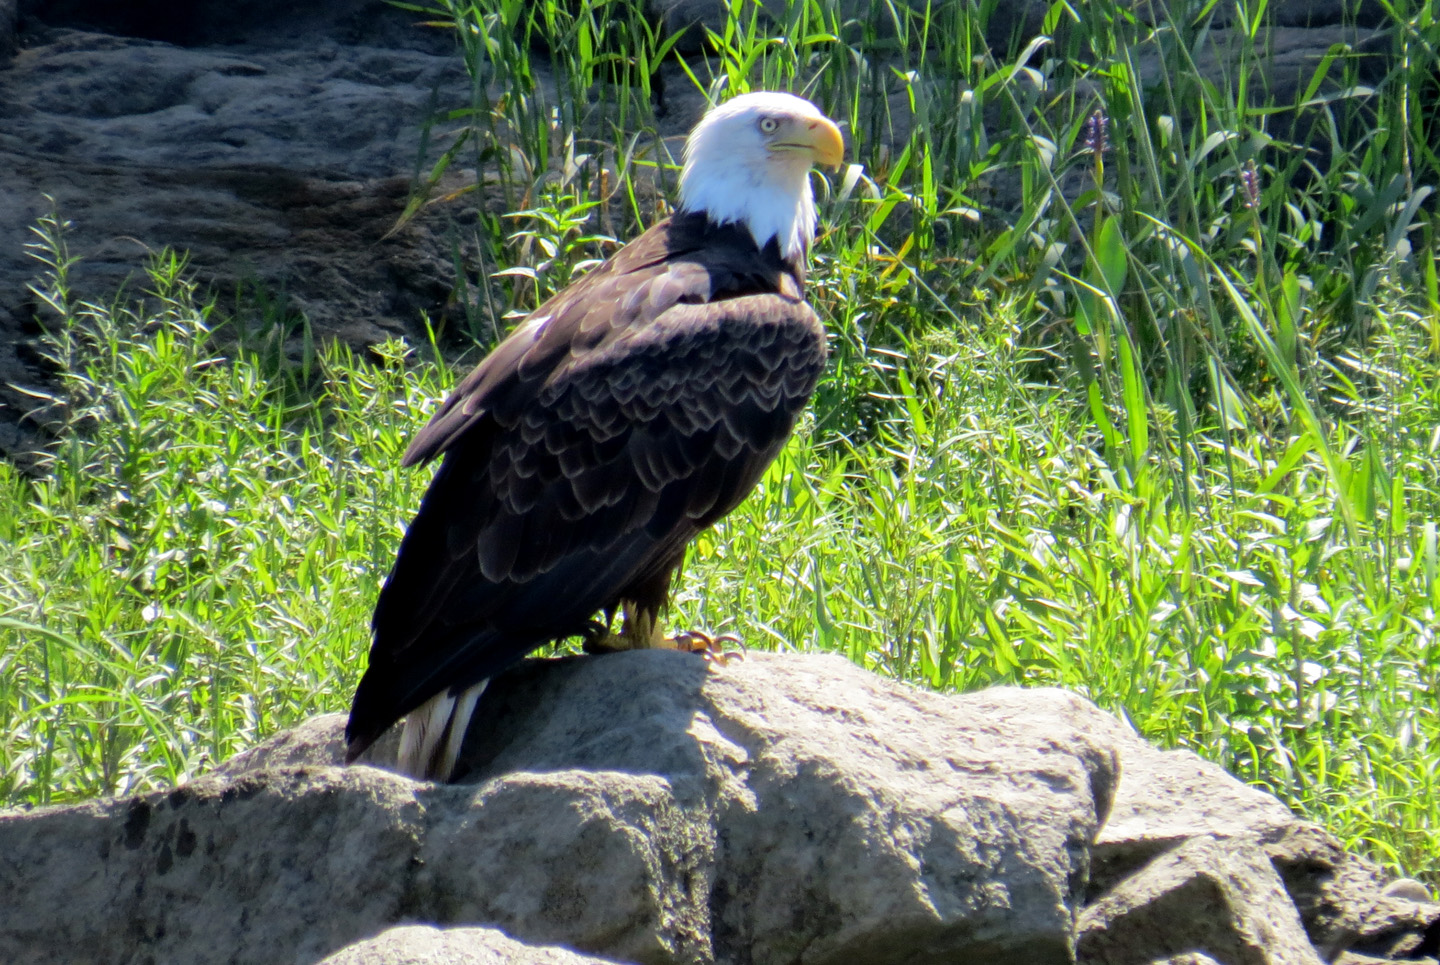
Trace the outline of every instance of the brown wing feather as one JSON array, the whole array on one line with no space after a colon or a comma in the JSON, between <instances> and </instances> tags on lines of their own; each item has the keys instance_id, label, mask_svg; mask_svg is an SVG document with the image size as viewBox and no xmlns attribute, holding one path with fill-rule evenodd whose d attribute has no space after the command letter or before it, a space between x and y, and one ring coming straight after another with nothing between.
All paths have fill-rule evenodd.
<instances>
[{"instance_id":1,"label":"brown wing feather","mask_svg":"<svg viewBox=\"0 0 1440 965\"><path fill-rule=\"evenodd\" d=\"M599 269L542 306L465 379L407 451L407 464L445 456L408 532L375 611L369 669L357 692L348 732L352 757L399 717L444 688L463 689L552 639L578 633L597 612L613 609L629 590L667 580L691 538L742 501L778 452L818 380L825 354L823 332L813 311L799 297L798 273L736 229L705 229L691 222L666 222L644 235Z\"/></svg>"},{"instance_id":2,"label":"brown wing feather","mask_svg":"<svg viewBox=\"0 0 1440 965\"><path fill-rule=\"evenodd\" d=\"M656 296L657 289L672 292L678 297L708 297L706 291L675 291L668 283L671 271L687 266L684 258L703 248L703 236L688 226L665 221L646 232L607 261L548 300L516 327L460 384L409 446L402 461L404 467L427 462L445 452L456 439L491 413L512 420L566 355L588 351L611 333L649 322L668 304ZM689 285L708 288L708 278L691 272Z\"/></svg>"}]
</instances>

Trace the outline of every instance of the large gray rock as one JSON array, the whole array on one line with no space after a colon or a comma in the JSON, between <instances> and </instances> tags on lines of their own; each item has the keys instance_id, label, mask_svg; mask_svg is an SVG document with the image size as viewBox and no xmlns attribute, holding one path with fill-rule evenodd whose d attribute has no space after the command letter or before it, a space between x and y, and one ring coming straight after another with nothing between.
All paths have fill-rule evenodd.
<instances>
[{"instance_id":1,"label":"large gray rock","mask_svg":"<svg viewBox=\"0 0 1440 965\"><path fill-rule=\"evenodd\" d=\"M489 928L463 928L441 929L428 926L413 925L393 928L372 939L360 942L324 959L320 965L607 965L607 960L582 955L554 946L531 946L510 939L498 930Z\"/></svg>"},{"instance_id":2,"label":"large gray rock","mask_svg":"<svg viewBox=\"0 0 1440 965\"><path fill-rule=\"evenodd\" d=\"M662 774L681 808L712 811L714 878L700 887L718 946L745 949L753 961L881 960L890 948L905 947L919 960L985 952L1038 962L1067 959L1078 884L1086 874L1086 849L1108 810L1116 779L1114 754L1093 727L1110 719L1066 693L1001 690L954 701L880 681L834 658L750 660L718 674L698 673L685 689L646 681L637 690L648 697L614 706L612 696L635 671L624 663L566 668L592 695L589 708L564 698L565 714L522 715L526 706L556 706L553 671L508 688L492 708L521 726L483 730L474 758L480 776L536 767ZM674 828L678 839L694 834L689 821Z\"/></svg>"},{"instance_id":3,"label":"large gray rock","mask_svg":"<svg viewBox=\"0 0 1440 965\"><path fill-rule=\"evenodd\" d=\"M1413 881L1388 895L1386 876L1271 799L1185 752L1160 752L1090 704L1062 691L1006 689L943 697L879 679L835 657L755 655L716 671L692 655L654 651L525 663L495 682L482 702L462 757L466 783L438 787L389 774L394 739L379 743L367 766L341 767L343 717L319 717L233 759L209 776L172 792L0 816L0 961L13 964L137 960L204 962L312 962L402 923L497 927L518 941L642 963L863 963L967 961L1074 962L1307 962L1348 954L1387 960L1426 954L1440 928L1440 910ZM359 946L345 962L409 962L492 955L495 943L460 932L405 929Z\"/></svg>"},{"instance_id":4,"label":"large gray rock","mask_svg":"<svg viewBox=\"0 0 1440 965\"><path fill-rule=\"evenodd\" d=\"M715 673L690 654L647 652L530 665L510 676L480 716L470 754L473 784L444 787L411 782L371 768L325 766L337 749L332 733L313 728L315 764L265 769L267 751L236 761L222 773L171 793L0 817L0 960L15 963L102 961L139 939L157 960L256 962L313 958L401 921L497 925L515 938L638 962L883 962L903 947L915 962L995 955L1030 962L1069 962L1092 842L1108 809L1118 774L1104 732L1114 721L1063 691L1006 690L952 699L883 681L837 658L756 656Z\"/></svg>"}]
</instances>

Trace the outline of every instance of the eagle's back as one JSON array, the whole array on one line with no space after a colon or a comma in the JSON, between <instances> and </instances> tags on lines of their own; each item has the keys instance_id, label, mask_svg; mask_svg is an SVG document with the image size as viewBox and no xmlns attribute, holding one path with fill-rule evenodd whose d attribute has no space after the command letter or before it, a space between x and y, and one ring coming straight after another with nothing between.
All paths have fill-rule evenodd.
<instances>
[{"instance_id":1,"label":"eagle's back","mask_svg":"<svg viewBox=\"0 0 1440 965\"><path fill-rule=\"evenodd\" d=\"M613 610L623 598L658 606L691 538L739 504L783 446L824 367L826 341L819 320L804 299L800 263L784 261L773 244L761 251L740 226L711 226L700 215L679 215L656 226L533 312L468 375L408 448L405 463L443 460L404 539L375 611L369 668L357 691L347 734L352 759L396 720L445 687L457 693L551 640L581 633L597 612Z\"/></svg>"}]
</instances>

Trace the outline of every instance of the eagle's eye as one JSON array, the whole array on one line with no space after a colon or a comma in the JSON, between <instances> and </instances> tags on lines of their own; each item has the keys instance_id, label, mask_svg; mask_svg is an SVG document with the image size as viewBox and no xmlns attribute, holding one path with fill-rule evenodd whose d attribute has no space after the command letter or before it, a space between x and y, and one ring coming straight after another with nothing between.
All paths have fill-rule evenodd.
<instances>
[{"instance_id":1,"label":"eagle's eye","mask_svg":"<svg viewBox=\"0 0 1440 965\"><path fill-rule=\"evenodd\" d=\"M758 123L759 130L765 134L770 134L775 132L779 126L779 122L776 118L767 116L760 119Z\"/></svg>"}]
</instances>

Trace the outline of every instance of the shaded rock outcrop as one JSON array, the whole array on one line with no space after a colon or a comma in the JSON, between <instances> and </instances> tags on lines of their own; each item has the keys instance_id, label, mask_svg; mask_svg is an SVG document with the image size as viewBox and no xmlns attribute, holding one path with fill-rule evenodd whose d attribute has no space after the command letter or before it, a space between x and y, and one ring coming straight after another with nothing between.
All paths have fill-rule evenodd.
<instances>
[{"instance_id":1,"label":"shaded rock outcrop","mask_svg":"<svg viewBox=\"0 0 1440 965\"><path fill-rule=\"evenodd\" d=\"M246 271L278 288L306 284L305 271L277 272L285 255L304 252L313 238L293 238L287 212L324 203L304 196L303 185L362 187L410 176L420 161L421 132L432 111L468 102L469 81L448 32L414 25L416 17L378 0L298 0L286 3L114 3L92 0L29 0L21 6L25 48L0 78L0 212L0 265L8 277L48 192L75 225L75 251L86 258L77 280L103 290L132 270L139 246L191 248L201 269ZM400 209L392 196L386 220L362 221L365 245L375 245ZM0 310L15 311L15 291L5 290Z\"/></svg>"},{"instance_id":2,"label":"shaded rock outcrop","mask_svg":"<svg viewBox=\"0 0 1440 965\"><path fill-rule=\"evenodd\" d=\"M171 792L0 816L0 960L12 963L155 961L421 961L431 952L486 962L490 943L461 929L498 928L509 938L629 963L824 963L994 961L1126 963L1197 954L1221 962L1320 962L1355 952L1381 958L1432 954L1440 906L1385 894L1385 876L1273 800L1188 753L1158 751L1084 700L1062 691L1003 688L962 696L941 696L877 678L836 657L755 655L716 672L690 654L643 652L524 663L487 691L463 753L464 784L418 783L383 770L394 741L377 744L371 766L341 767L343 717L319 717L231 760L213 774Z\"/></svg>"},{"instance_id":3,"label":"shaded rock outcrop","mask_svg":"<svg viewBox=\"0 0 1440 965\"><path fill-rule=\"evenodd\" d=\"M17 7L16 0L0 0L0 68L6 67L18 48L18 39L16 29Z\"/></svg>"},{"instance_id":4,"label":"shaded rock outcrop","mask_svg":"<svg viewBox=\"0 0 1440 965\"><path fill-rule=\"evenodd\" d=\"M196 0L180 5L167 0L129 0L122 4L109 0L18 0L20 15L47 25L146 39L184 47L265 43L271 46L299 45L315 41L386 48L410 48L444 52L448 48L445 40L409 30L418 17L383 0Z\"/></svg>"},{"instance_id":5,"label":"shaded rock outcrop","mask_svg":"<svg viewBox=\"0 0 1440 965\"><path fill-rule=\"evenodd\" d=\"M11 386L43 386L47 374L31 345L37 304L25 287L42 269L25 251L31 225L52 206L71 223L70 252L82 258L71 274L74 296L95 299L111 298L151 250L188 250L194 275L227 301L243 286L287 300L290 311L304 312L319 335L362 345L420 331L421 311L442 318L454 287L454 250L464 250L463 211L428 214L388 237L407 201L432 112L468 102L469 80L448 32L414 25L415 16L376 0L298 0L292 3L84 3L74 0L26 1L19 9L24 45L0 72L0 455L33 447L34 434L16 422L36 402ZM14 0L0 0L0 68L5 66L6 11L15 12ZM444 147L444 130L431 139L437 150Z\"/></svg>"}]
</instances>

